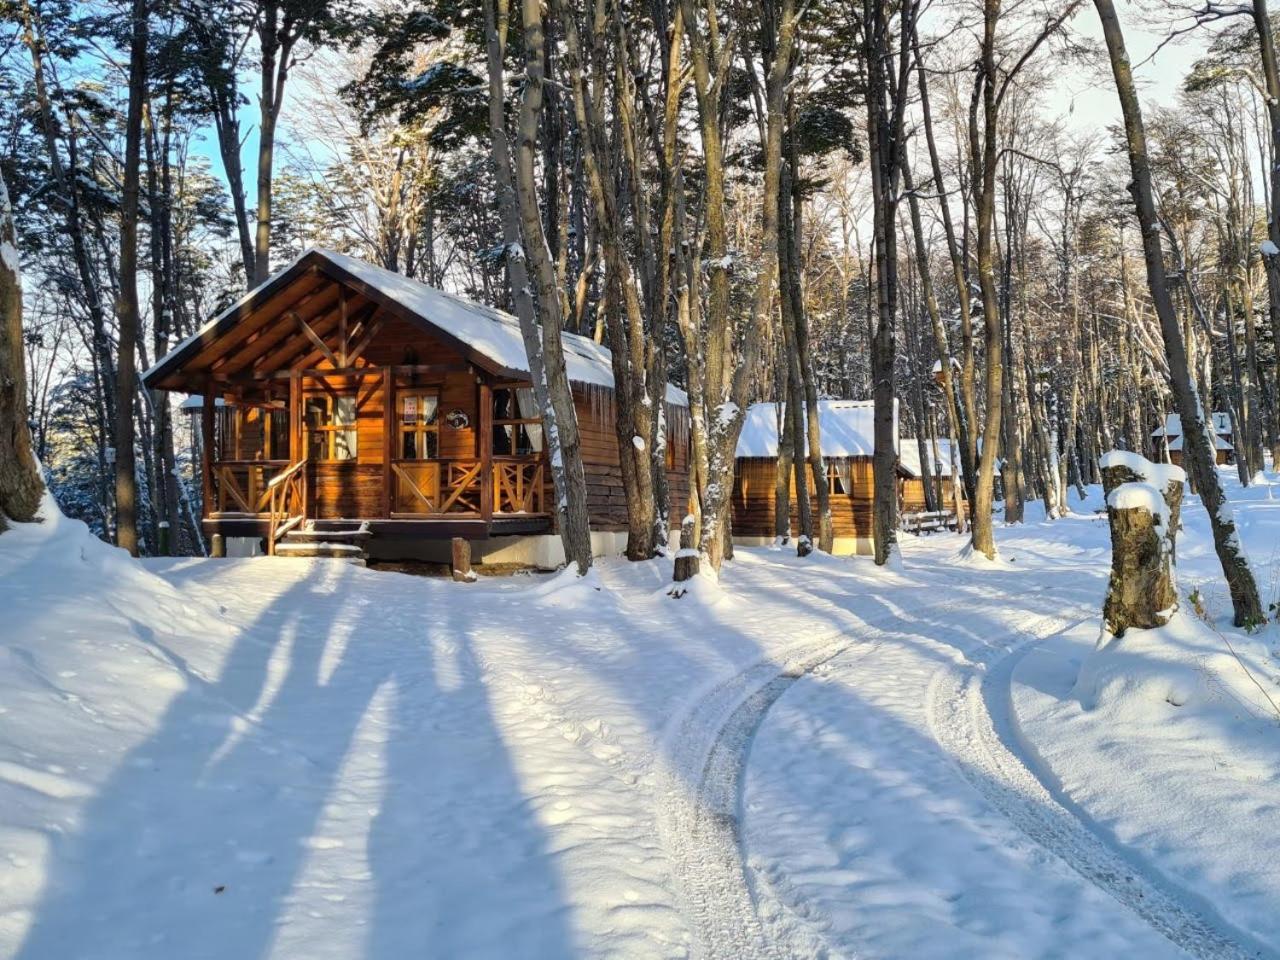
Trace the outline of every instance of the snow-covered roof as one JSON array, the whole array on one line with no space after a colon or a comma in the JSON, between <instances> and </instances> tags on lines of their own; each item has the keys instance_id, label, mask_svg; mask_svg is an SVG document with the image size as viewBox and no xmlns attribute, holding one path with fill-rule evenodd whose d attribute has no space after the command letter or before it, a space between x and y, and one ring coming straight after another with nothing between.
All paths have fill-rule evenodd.
<instances>
[{"instance_id":1,"label":"snow-covered roof","mask_svg":"<svg viewBox=\"0 0 1280 960\"><path fill-rule=\"evenodd\" d=\"M1230 451L1234 449L1234 445L1225 440L1219 435L1215 435L1215 446L1217 450L1226 451ZM1168 449L1171 451L1181 451L1183 448L1183 436L1176 436L1168 441Z\"/></svg>"},{"instance_id":2,"label":"snow-covered roof","mask_svg":"<svg viewBox=\"0 0 1280 960\"><path fill-rule=\"evenodd\" d=\"M367 288L373 296L390 300L451 339L461 342L506 374L529 374L529 365L518 320L505 312L470 301L361 260L323 248L313 247L220 313L151 368L143 375L146 380L173 366L175 358L217 333L266 287L277 285L282 276L303 266L316 265L339 280L350 278ZM562 336L568 379L585 384L614 387L611 351L588 338L566 332ZM687 395L679 388L668 383L666 397L668 402L687 406Z\"/></svg>"},{"instance_id":3,"label":"snow-covered roof","mask_svg":"<svg viewBox=\"0 0 1280 960\"><path fill-rule=\"evenodd\" d=\"M917 438L901 438L899 442L899 464L904 471L913 477L922 477L922 469ZM932 475L936 477L951 477L951 458L950 441L945 439L937 439L937 458L930 463ZM933 455L933 440L925 440L931 458Z\"/></svg>"},{"instance_id":4,"label":"snow-covered roof","mask_svg":"<svg viewBox=\"0 0 1280 960\"><path fill-rule=\"evenodd\" d=\"M195 410L199 410L203 408L203 396L199 394L190 394L180 405L180 409L186 411ZM220 407L225 406L226 402L224 398L220 397L215 397L215 406Z\"/></svg>"},{"instance_id":5,"label":"snow-covered roof","mask_svg":"<svg viewBox=\"0 0 1280 960\"><path fill-rule=\"evenodd\" d=\"M819 426L823 456L838 457L871 456L874 451L874 407L871 401L826 400L818 402ZM778 453L778 426L779 404L771 402L754 403L747 409L736 452L736 457L776 457ZM895 400L894 421L895 443L897 436L897 409Z\"/></svg>"},{"instance_id":6,"label":"snow-covered roof","mask_svg":"<svg viewBox=\"0 0 1280 960\"><path fill-rule=\"evenodd\" d=\"M1176 413L1171 413L1166 415L1163 425L1152 431L1151 436L1155 438L1167 436L1174 437L1181 437L1182 431L1180 416ZM1218 435L1231 435L1232 431L1230 416L1227 412L1213 412L1212 419L1214 432ZM1229 445L1226 449L1230 449Z\"/></svg>"}]
</instances>

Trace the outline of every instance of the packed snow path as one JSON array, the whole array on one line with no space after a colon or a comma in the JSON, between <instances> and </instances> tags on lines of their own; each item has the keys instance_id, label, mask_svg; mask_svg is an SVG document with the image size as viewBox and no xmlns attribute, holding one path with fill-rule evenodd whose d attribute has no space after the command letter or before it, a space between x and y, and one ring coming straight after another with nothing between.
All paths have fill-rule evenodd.
<instances>
[{"instance_id":1,"label":"packed snow path","mask_svg":"<svg viewBox=\"0 0 1280 960\"><path fill-rule=\"evenodd\" d=\"M129 562L64 523L14 530L0 542L0 859L0 955L23 959L290 957L396 960L402 956L762 958L1275 955L1270 940L1237 936L1202 899L1165 879L1160 860L1090 838L1059 796L1044 789L1001 730L1000 700L1008 650L1096 611L1106 573L1105 525L1082 518L1001 532L1004 565L973 564L950 536L907 542L904 568L878 571L867 562L742 550L718 587L702 581L680 602L666 598L667 565L603 562L592 579L512 577L465 585L308 560ZM1062 831L1038 836L1045 816ZM1113 862L1133 881L1104 874Z\"/></svg>"},{"instance_id":2,"label":"packed snow path","mask_svg":"<svg viewBox=\"0 0 1280 960\"><path fill-rule=\"evenodd\" d=\"M1060 858L1090 882L1109 893L1193 957L1241 960L1268 955L1268 949L1247 933L1232 927L1207 901L1177 887L1128 852L1090 831L1088 818L1021 759L1010 708L1010 680L1018 661L1043 636L1058 634L1092 617L1089 613L1075 623L1054 616L1028 629L1012 649L986 651L965 670L939 670L929 688L930 727L966 778L1028 838Z\"/></svg>"}]
</instances>

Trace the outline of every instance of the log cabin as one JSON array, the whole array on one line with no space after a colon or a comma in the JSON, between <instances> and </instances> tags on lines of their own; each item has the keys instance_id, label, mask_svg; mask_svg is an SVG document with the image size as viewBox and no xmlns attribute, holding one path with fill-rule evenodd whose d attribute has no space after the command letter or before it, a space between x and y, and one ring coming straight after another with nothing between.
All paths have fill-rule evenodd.
<instances>
[{"instance_id":1,"label":"log cabin","mask_svg":"<svg viewBox=\"0 0 1280 960\"><path fill-rule=\"evenodd\" d=\"M313 247L208 322L142 375L148 388L198 395L202 442L202 525L233 556L257 553L447 560L452 537L469 540L479 562L510 562L552 568L563 562L549 464L519 323L512 317L346 255ZM611 352L590 339L566 333L563 347L581 435L593 547L597 554L618 553L625 548L626 512L616 432ZM677 518L688 498L688 408L684 392L668 384L665 393L668 480Z\"/></svg>"},{"instance_id":2,"label":"log cabin","mask_svg":"<svg viewBox=\"0 0 1280 960\"><path fill-rule=\"evenodd\" d=\"M916 438L901 438L899 451L900 481L900 507L903 514L918 513L927 510L923 472L920 459L919 444ZM951 473L956 466L952 463L950 441L945 439L926 440L926 450L931 452L929 463L935 502L939 510L957 514L957 497ZM959 507L966 517L968 506L961 489ZM936 453L932 448L936 442Z\"/></svg>"},{"instance_id":3,"label":"log cabin","mask_svg":"<svg viewBox=\"0 0 1280 960\"><path fill-rule=\"evenodd\" d=\"M819 400L819 425L835 534L833 554L873 554L872 512L873 492L872 457L874 449L874 409L871 401ZM779 425L779 405L771 402L755 403L748 408L736 452L736 467L731 519L734 543L742 545L766 545L775 541L776 489ZM791 512L789 530L799 529L793 470L789 498ZM895 406L894 428L895 444L897 435L897 418Z\"/></svg>"},{"instance_id":4,"label":"log cabin","mask_svg":"<svg viewBox=\"0 0 1280 960\"><path fill-rule=\"evenodd\" d=\"M1180 417L1177 413L1171 413L1166 416L1163 424L1151 432L1154 451L1153 460L1157 462L1169 462L1183 467L1183 434ZM1215 447L1215 462L1220 465L1234 463L1234 449L1232 425L1230 415L1224 412L1214 412L1211 416Z\"/></svg>"}]
</instances>

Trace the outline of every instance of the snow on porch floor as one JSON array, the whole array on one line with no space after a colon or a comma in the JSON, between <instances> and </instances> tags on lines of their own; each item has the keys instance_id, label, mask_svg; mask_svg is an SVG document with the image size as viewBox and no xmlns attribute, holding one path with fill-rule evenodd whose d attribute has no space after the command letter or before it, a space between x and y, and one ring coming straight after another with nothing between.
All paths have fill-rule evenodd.
<instances>
[{"instance_id":1,"label":"snow on porch floor","mask_svg":"<svg viewBox=\"0 0 1280 960\"><path fill-rule=\"evenodd\" d=\"M672 782L703 773L682 766L671 725L745 667L826 641L854 644L819 676L898 671L892 655L913 655L912 677L962 661L989 640L1069 602L1100 603L1108 554L1096 536L1040 535L1038 524L1000 534L1016 559L993 571L956 558L957 537L909 540L903 570L877 571L867 560L797 559L779 551L741 551L719 588L704 583L678 603L665 597L669 564L600 563L594 580L517 576L464 585L307 559L171 560L135 564L88 537L80 525L58 518L0 536L0 957L36 958L685 957L698 949L664 818ZM932 956L983 944L1076 956L1152 945L1151 932L1077 876L1005 847L1010 830L950 766L907 700L826 684L823 704L796 710L807 678L778 702L751 749L745 827L759 866L800 892L818 867L799 865L787 879L756 828L797 824L759 804L761 760L780 754L775 785L830 819L812 821L890 880L877 889L835 872L800 905L838 948L910 943ZM916 920L959 887L971 888L968 918L941 912ZM913 826L948 821L972 840L939 851L938 833ZM875 633L904 620L929 639L897 643ZM1068 582L1035 577L1067 562L1086 572ZM815 725L838 713L839 757ZM818 896L825 890L853 902L851 923ZM685 859L727 851L680 850Z\"/></svg>"}]
</instances>

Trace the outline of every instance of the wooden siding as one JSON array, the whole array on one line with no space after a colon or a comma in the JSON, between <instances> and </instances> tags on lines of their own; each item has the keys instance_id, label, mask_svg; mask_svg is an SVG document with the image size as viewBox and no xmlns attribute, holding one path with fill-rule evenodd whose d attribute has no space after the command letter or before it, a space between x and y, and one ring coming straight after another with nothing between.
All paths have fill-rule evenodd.
<instances>
[{"instance_id":1,"label":"wooden siding","mask_svg":"<svg viewBox=\"0 0 1280 960\"><path fill-rule=\"evenodd\" d=\"M732 502L732 528L734 535L746 537L773 537L775 533L776 499L776 458L738 458ZM853 494L832 492L830 497L834 535L838 538L872 537L872 461L867 457L827 458L828 465L847 462L850 466ZM794 471L791 481L791 510L790 525L793 532L799 529L798 509L795 498ZM817 499L810 499L815 508Z\"/></svg>"},{"instance_id":2,"label":"wooden siding","mask_svg":"<svg viewBox=\"0 0 1280 960\"><path fill-rule=\"evenodd\" d=\"M612 389L574 384L573 392L578 421L591 527L600 531L626 531L627 514L615 422L616 412ZM667 472L670 495L670 514L673 526L677 526L687 511L689 492L688 476L689 438L688 410L668 403L666 410L668 444L672 451Z\"/></svg>"}]
</instances>

